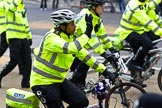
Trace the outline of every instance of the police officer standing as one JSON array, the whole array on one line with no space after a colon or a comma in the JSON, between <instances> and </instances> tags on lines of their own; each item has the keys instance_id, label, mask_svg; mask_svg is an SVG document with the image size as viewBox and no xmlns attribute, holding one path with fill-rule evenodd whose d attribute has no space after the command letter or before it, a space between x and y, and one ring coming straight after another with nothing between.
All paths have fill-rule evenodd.
<instances>
[{"instance_id":1,"label":"police officer standing","mask_svg":"<svg viewBox=\"0 0 162 108\"><path fill-rule=\"evenodd\" d=\"M0 72L0 88L1 86L1 82L3 77L5 76L15 68L18 63L20 73L22 73L23 77L22 76L21 87L24 88L29 88L30 86L29 82L30 78L31 66L31 53L30 46L32 43L32 38L30 30L28 24L25 7L22 0L11 0L13 1L8 1L8 3L4 4L5 8L7 8L6 13L7 18L6 35L7 41L9 45L10 55L10 60L3 68Z\"/></svg>"},{"instance_id":2,"label":"police officer standing","mask_svg":"<svg viewBox=\"0 0 162 108\"><path fill-rule=\"evenodd\" d=\"M0 57L4 54L8 47L8 44L6 38L6 12L5 14L6 10L5 12L5 6L3 4L8 0L2 0L0 3L0 14L1 12L0 17Z\"/></svg>"}]
</instances>

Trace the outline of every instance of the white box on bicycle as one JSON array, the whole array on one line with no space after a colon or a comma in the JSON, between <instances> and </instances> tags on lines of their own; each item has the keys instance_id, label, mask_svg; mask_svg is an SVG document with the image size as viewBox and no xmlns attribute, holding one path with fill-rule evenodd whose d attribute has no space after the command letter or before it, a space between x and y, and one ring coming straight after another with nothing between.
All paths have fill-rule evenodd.
<instances>
[{"instance_id":1,"label":"white box on bicycle","mask_svg":"<svg viewBox=\"0 0 162 108\"><path fill-rule=\"evenodd\" d=\"M11 89L6 90L6 106L17 108L39 108L39 100L35 95L35 94L31 92L18 89L14 88L9 88Z\"/></svg>"}]
</instances>

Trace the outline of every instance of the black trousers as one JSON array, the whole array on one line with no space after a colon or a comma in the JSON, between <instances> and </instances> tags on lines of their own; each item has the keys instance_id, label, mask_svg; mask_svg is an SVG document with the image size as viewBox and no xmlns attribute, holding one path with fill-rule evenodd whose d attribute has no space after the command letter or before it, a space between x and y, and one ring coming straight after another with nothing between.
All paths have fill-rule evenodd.
<instances>
[{"instance_id":1,"label":"black trousers","mask_svg":"<svg viewBox=\"0 0 162 108\"><path fill-rule=\"evenodd\" d=\"M79 65L80 62L81 64L81 60L79 60L76 56L70 68L71 71L75 72L75 71Z\"/></svg>"},{"instance_id":2,"label":"black trousers","mask_svg":"<svg viewBox=\"0 0 162 108\"><path fill-rule=\"evenodd\" d=\"M21 72L23 76L21 84L24 85L27 83L29 83L31 70L31 64L32 62L31 57L31 53L29 41L26 39L10 39L9 42L10 57L10 61L6 64L7 65L3 67L3 69L0 74L0 77L4 77L5 76L13 70L16 66L18 63L20 74Z\"/></svg>"},{"instance_id":3,"label":"black trousers","mask_svg":"<svg viewBox=\"0 0 162 108\"><path fill-rule=\"evenodd\" d=\"M154 44L153 46L152 41L160 38L160 36L157 36L151 31L147 32L145 32L141 35L135 32L133 32L130 34L129 35L126 39L126 40L131 46L132 47L135 54L138 52L136 51L139 51L137 55L137 56L134 60L134 62L136 65L143 66L144 59L146 55L147 55L149 50L153 48ZM142 48L139 50L140 46Z\"/></svg>"},{"instance_id":4,"label":"black trousers","mask_svg":"<svg viewBox=\"0 0 162 108\"><path fill-rule=\"evenodd\" d=\"M7 43L6 36L6 32L3 32L0 37L0 57L3 56L3 55L7 49L9 45Z\"/></svg>"},{"instance_id":5,"label":"black trousers","mask_svg":"<svg viewBox=\"0 0 162 108\"><path fill-rule=\"evenodd\" d=\"M71 70L74 71L74 72L73 76L71 80L75 85L76 83L76 86L80 87L84 87L86 83L86 79L88 70L89 70L89 66L85 63L81 61L76 57L73 62L72 67L71 65Z\"/></svg>"},{"instance_id":6,"label":"black trousers","mask_svg":"<svg viewBox=\"0 0 162 108\"><path fill-rule=\"evenodd\" d=\"M57 83L49 85L41 85L33 86L32 89L33 93L37 94L36 95L42 103L47 108L64 108L62 101L63 101L69 104L69 107L67 108L80 108L87 107L89 103L89 102L85 94L72 83L69 80L65 79L63 83Z\"/></svg>"},{"instance_id":7,"label":"black trousers","mask_svg":"<svg viewBox=\"0 0 162 108\"><path fill-rule=\"evenodd\" d=\"M57 9L59 5L59 0L53 0L52 8L55 9Z\"/></svg>"},{"instance_id":8,"label":"black trousers","mask_svg":"<svg viewBox=\"0 0 162 108\"><path fill-rule=\"evenodd\" d=\"M80 62L79 65L74 73L72 78L71 81L75 83L77 86L82 87L82 86L85 87L86 81L87 73L89 69L89 66L83 62Z\"/></svg>"},{"instance_id":9,"label":"black trousers","mask_svg":"<svg viewBox=\"0 0 162 108\"><path fill-rule=\"evenodd\" d=\"M47 8L47 0L41 0L41 3L40 8L44 8L42 9Z\"/></svg>"}]
</instances>

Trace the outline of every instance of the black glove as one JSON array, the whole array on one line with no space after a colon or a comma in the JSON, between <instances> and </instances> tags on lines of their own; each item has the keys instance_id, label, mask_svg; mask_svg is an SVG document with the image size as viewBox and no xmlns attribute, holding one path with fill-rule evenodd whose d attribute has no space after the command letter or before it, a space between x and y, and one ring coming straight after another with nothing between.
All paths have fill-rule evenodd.
<instances>
[{"instance_id":1,"label":"black glove","mask_svg":"<svg viewBox=\"0 0 162 108\"><path fill-rule=\"evenodd\" d=\"M110 48L109 51L112 53L114 53L119 52L114 49L115 48Z\"/></svg>"},{"instance_id":2,"label":"black glove","mask_svg":"<svg viewBox=\"0 0 162 108\"><path fill-rule=\"evenodd\" d=\"M25 18L26 16L26 11L25 9L22 13L22 17Z\"/></svg>"},{"instance_id":3,"label":"black glove","mask_svg":"<svg viewBox=\"0 0 162 108\"><path fill-rule=\"evenodd\" d=\"M106 69L102 74L104 77L109 79L112 83L113 85L115 82L115 78L117 77L116 74L110 72Z\"/></svg>"},{"instance_id":4,"label":"black glove","mask_svg":"<svg viewBox=\"0 0 162 108\"><path fill-rule=\"evenodd\" d=\"M87 27L85 32L83 33L86 34L90 39L91 37L91 33L93 28L92 24L92 20L93 18L91 14L90 15L86 14L85 17L85 19Z\"/></svg>"},{"instance_id":5,"label":"black glove","mask_svg":"<svg viewBox=\"0 0 162 108\"><path fill-rule=\"evenodd\" d=\"M95 25L94 29L95 33L97 33L100 27L101 23L100 21L99 23Z\"/></svg>"},{"instance_id":6,"label":"black glove","mask_svg":"<svg viewBox=\"0 0 162 108\"><path fill-rule=\"evenodd\" d=\"M32 39L27 40L29 41L29 44L31 47L32 43Z\"/></svg>"},{"instance_id":7,"label":"black glove","mask_svg":"<svg viewBox=\"0 0 162 108\"><path fill-rule=\"evenodd\" d=\"M108 54L105 52L102 54L100 55L111 62L114 61L112 62L117 62L118 58L117 58L112 54Z\"/></svg>"}]
</instances>

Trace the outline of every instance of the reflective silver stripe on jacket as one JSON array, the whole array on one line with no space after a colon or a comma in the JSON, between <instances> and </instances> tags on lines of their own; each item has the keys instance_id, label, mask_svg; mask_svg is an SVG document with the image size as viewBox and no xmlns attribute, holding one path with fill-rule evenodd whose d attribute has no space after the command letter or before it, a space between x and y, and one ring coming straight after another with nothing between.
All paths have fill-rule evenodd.
<instances>
[{"instance_id":1,"label":"reflective silver stripe on jacket","mask_svg":"<svg viewBox=\"0 0 162 108\"><path fill-rule=\"evenodd\" d=\"M92 57L89 53L83 60L84 63L85 61L85 63Z\"/></svg>"},{"instance_id":2,"label":"reflective silver stripe on jacket","mask_svg":"<svg viewBox=\"0 0 162 108\"><path fill-rule=\"evenodd\" d=\"M132 10L128 4L128 7L132 13L131 12L130 16L128 20L131 20L135 10L136 10L140 7L138 6Z\"/></svg>"},{"instance_id":3,"label":"reflective silver stripe on jacket","mask_svg":"<svg viewBox=\"0 0 162 108\"><path fill-rule=\"evenodd\" d=\"M32 104L32 101L30 100L18 98L15 98L7 94L6 93L6 98L13 101L22 103L27 104Z\"/></svg>"},{"instance_id":4,"label":"reflective silver stripe on jacket","mask_svg":"<svg viewBox=\"0 0 162 108\"><path fill-rule=\"evenodd\" d=\"M153 20L149 20L144 26L146 29L148 26L152 21Z\"/></svg>"},{"instance_id":5,"label":"reflective silver stripe on jacket","mask_svg":"<svg viewBox=\"0 0 162 108\"><path fill-rule=\"evenodd\" d=\"M93 69L97 69L98 65L99 67L99 62L97 60L92 67Z\"/></svg>"},{"instance_id":6,"label":"reflective silver stripe on jacket","mask_svg":"<svg viewBox=\"0 0 162 108\"><path fill-rule=\"evenodd\" d=\"M92 46L92 49L96 49L97 47L101 45L101 43L100 42L96 43L96 44Z\"/></svg>"},{"instance_id":7,"label":"reflective silver stripe on jacket","mask_svg":"<svg viewBox=\"0 0 162 108\"><path fill-rule=\"evenodd\" d=\"M150 1L153 2L155 7L157 6L156 2L154 0ZM147 14L148 12L151 8L148 4L148 7Z\"/></svg>"},{"instance_id":8,"label":"reflective silver stripe on jacket","mask_svg":"<svg viewBox=\"0 0 162 108\"><path fill-rule=\"evenodd\" d=\"M78 51L82 49L82 47L79 42L80 41L76 40L74 42L78 50Z\"/></svg>"},{"instance_id":9,"label":"reflective silver stripe on jacket","mask_svg":"<svg viewBox=\"0 0 162 108\"><path fill-rule=\"evenodd\" d=\"M0 23L0 25L5 25L7 23Z\"/></svg>"},{"instance_id":10,"label":"reflective silver stripe on jacket","mask_svg":"<svg viewBox=\"0 0 162 108\"><path fill-rule=\"evenodd\" d=\"M102 43L104 44L106 44L111 41L108 39L107 40Z\"/></svg>"},{"instance_id":11,"label":"reflective silver stripe on jacket","mask_svg":"<svg viewBox=\"0 0 162 108\"><path fill-rule=\"evenodd\" d=\"M159 16L156 20L153 20L156 22L161 19L160 18Z\"/></svg>"},{"instance_id":12,"label":"reflective silver stripe on jacket","mask_svg":"<svg viewBox=\"0 0 162 108\"><path fill-rule=\"evenodd\" d=\"M137 26L143 26L143 25L138 23L134 23L130 21L123 18L122 19L123 21L129 24L131 24Z\"/></svg>"},{"instance_id":13,"label":"reflective silver stripe on jacket","mask_svg":"<svg viewBox=\"0 0 162 108\"><path fill-rule=\"evenodd\" d=\"M68 51L68 47L70 43L68 42L66 42L63 47L63 53L66 53L67 55ZM78 51L82 49L82 47L79 42L80 41L76 40L74 42L76 47Z\"/></svg>"},{"instance_id":14,"label":"reflective silver stripe on jacket","mask_svg":"<svg viewBox=\"0 0 162 108\"><path fill-rule=\"evenodd\" d=\"M109 35L105 34L97 37L101 38L99 39L103 39L109 37L107 36Z\"/></svg>"},{"instance_id":15,"label":"reflective silver stripe on jacket","mask_svg":"<svg viewBox=\"0 0 162 108\"><path fill-rule=\"evenodd\" d=\"M94 37L96 37L96 34L91 34L91 38Z\"/></svg>"},{"instance_id":16,"label":"reflective silver stripe on jacket","mask_svg":"<svg viewBox=\"0 0 162 108\"><path fill-rule=\"evenodd\" d=\"M7 24L9 24L19 26L25 26L25 24L20 24L13 22L7 22Z\"/></svg>"},{"instance_id":17,"label":"reflective silver stripe on jacket","mask_svg":"<svg viewBox=\"0 0 162 108\"><path fill-rule=\"evenodd\" d=\"M5 16L0 16L0 20L2 18L5 18Z\"/></svg>"},{"instance_id":18,"label":"reflective silver stripe on jacket","mask_svg":"<svg viewBox=\"0 0 162 108\"><path fill-rule=\"evenodd\" d=\"M61 80L61 78L47 73L43 71L42 71L39 69L33 66L33 71L36 72L36 73L48 78L54 79Z\"/></svg>"},{"instance_id":19,"label":"reflective silver stripe on jacket","mask_svg":"<svg viewBox=\"0 0 162 108\"><path fill-rule=\"evenodd\" d=\"M54 65L53 63L54 63L57 56L57 55L58 54L54 53L50 61L49 62L43 59L39 56L36 56L36 60L49 67L50 68L60 72L65 72L69 69L60 68L60 67Z\"/></svg>"},{"instance_id":20,"label":"reflective silver stripe on jacket","mask_svg":"<svg viewBox=\"0 0 162 108\"><path fill-rule=\"evenodd\" d=\"M68 53L68 49L67 49L69 45L68 41L67 43L64 44L63 49L63 53Z\"/></svg>"},{"instance_id":21,"label":"reflective silver stripe on jacket","mask_svg":"<svg viewBox=\"0 0 162 108\"><path fill-rule=\"evenodd\" d=\"M9 28L5 30L10 31L12 31L20 33L26 33L26 31L17 30Z\"/></svg>"},{"instance_id":22,"label":"reflective silver stripe on jacket","mask_svg":"<svg viewBox=\"0 0 162 108\"><path fill-rule=\"evenodd\" d=\"M157 3L153 0L151 1L153 2L155 7L157 6Z\"/></svg>"},{"instance_id":23,"label":"reflective silver stripe on jacket","mask_svg":"<svg viewBox=\"0 0 162 108\"><path fill-rule=\"evenodd\" d=\"M120 28L121 27L127 30L139 31L143 31L143 29L139 30L135 30L131 28L126 27L120 24Z\"/></svg>"},{"instance_id":24,"label":"reflective silver stripe on jacket","mask_svg":"<svg viewBox=\"0 0 162 108\"><path fill-rule=\"evenodd\" d=\"M11 5L11 3L7 1L7 4L10 5Z\"/></svg>"},{"instance_id":25,"label":"reflective silver stripe on jacket","mask_svg":"<svg viewBox=\"0 0 162 108\"><path fill-rule=\"evenodd\" d=\"M155 32L161 27L157 27L152 31Z\"/></svg>"},{"instance_id":26,"label":"reflective silver stripe on jacket","mask_svg":"<svg viewBox=\"0 0 162 108\"><path fill-rule=\"evenodd\" d=\"M11 3L16 7L19 6L14 2Z\"/></svg>"}]
</instances>

